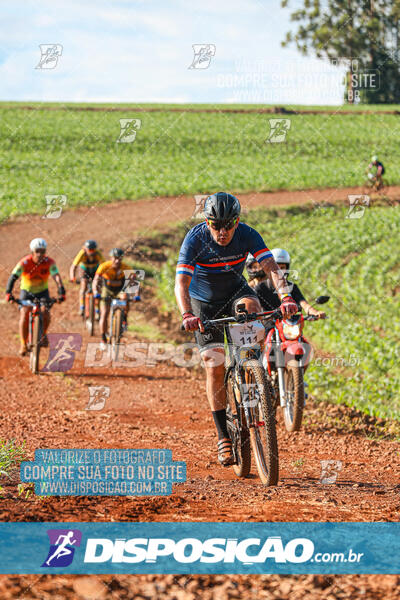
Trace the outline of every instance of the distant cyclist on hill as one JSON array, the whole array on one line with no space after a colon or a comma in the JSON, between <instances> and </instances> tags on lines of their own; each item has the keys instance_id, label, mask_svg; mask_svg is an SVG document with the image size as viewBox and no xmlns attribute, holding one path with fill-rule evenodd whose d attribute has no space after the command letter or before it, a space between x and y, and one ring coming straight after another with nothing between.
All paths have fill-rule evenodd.
<instances>
[{"instance_id":1,"label":"distant cyclist on hill","mask_svg":"<svg viewBox=\"0 0 400 600\"><path fill-rule=\"evenodd\" d=\"M224 467L234 463L231 441L228 434L226 418L226 396L224 384L224 333L222 328L213 327L205 332L203 320L219 318L235 314L238 303L243 303L249 312L261 311L259 300L242 275L247 255L252 253L266 274L271 277L274 286L278 292L282 312L287 315L297 312L297 305L288 292L285 278L259 233L239 220L241 209L239 201L233 195L223 192L219 192L208 197L205 202L204 213L206 220L192 228L187 234L181 247L177 267L175 287L176 298L182 317L185 330L194 332L205 365L206 377L206 390L218 436L218 460Z\"/></svg>"},{"instance_id":2,"label":"distant cyclist on hill","mask_svg":"<svg viewBox=\"0 0 400 600\"><path fill-rule=\"evenodd\" d=\"M81 276L80 291L79 295L80 305L79 313L81 317L84 313L84 299L88 281L89 279L93 280L95 274L98 267L104 260L102 253L98 249L96 240L88 239L75 257L70 268L70 281L73 282L76 280L76 275L77 267L80 267ZM99 319L99 309L96 302L96 318Z\"/></svg>"},{"instance_id":3,"label":"distant cyclist on hill","mask_svg":"<svg viewBox=\"0 0 400 600\"><path fill-rule=\"evenodd\" d=\"M378 189L382 186L382 177L385 173L385 169L383 163L379 161L377 156L375 155L371 157L371 161L366 171L369 180L373 183L375 188Z\"/></svg>"}]
</instances>

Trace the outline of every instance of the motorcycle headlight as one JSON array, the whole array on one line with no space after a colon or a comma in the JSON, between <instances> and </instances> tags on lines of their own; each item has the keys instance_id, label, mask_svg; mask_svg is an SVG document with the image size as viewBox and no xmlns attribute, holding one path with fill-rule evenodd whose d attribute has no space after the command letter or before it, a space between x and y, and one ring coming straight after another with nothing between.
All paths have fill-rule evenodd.
<instances>
[{"instance_id":1,"label":"motorcycle headlight","mask_svg":"<svg viewBox=\"0 0 400 600\"><path fill-rule=\"evenodd\" d=\"M293 340L299 337L300 333L300 328L299 324L296 324L292 325L285 322L283 322L283 333L286 339L291 340Z\"/></svg>"}]
</instances>

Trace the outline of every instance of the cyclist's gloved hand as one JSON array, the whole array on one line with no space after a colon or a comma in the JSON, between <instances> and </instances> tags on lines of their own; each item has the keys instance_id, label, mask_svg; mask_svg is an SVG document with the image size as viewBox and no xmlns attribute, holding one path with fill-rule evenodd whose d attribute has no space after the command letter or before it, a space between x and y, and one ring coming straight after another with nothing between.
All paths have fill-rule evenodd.
<instances>
[{"instance_id":1,"label":"cyclist's gloved hand","mask_svg":"<svg viewBox=\"0 0 400 600\"><path fill-rule=\"evenodd\" d=\"M5 298L7 303L8 302L12 302L12 300L13 298L11 293L6 293Z\"/></svg>"},{"instance_id":2,"label":"cyclist's gloved hand","mask_svg":"<svg viewBox=\"0 0 400 600\"><path fill-rule=\"evenodd\" d=\"M290 295L286 295L282 300L280 307L283 316L289 316L298 312L298 308L297 304L294 300Z\"/></svg>"},{"instance_id":3,"label":"cyclist's gloved hand","mask_svg":"<svg viewBox=\"0 0 400 600\"><path fill-rule=\"evenodd\" d=\"M191 313L187 312L183 314L182 318L183 318L182 322L183 328L187 331L193 331L198 329L202 332L204 332L204 327L200 318L195 316Z\"/></svg>"},{"instance_id":4,"label":"cyclist's gloved hand","mask_svg":"<svg viewBox=\"0 0 400 600\"><path fill-rule=\"evenodd\" d=\"M66 297L65 289L64 286L60 286L58 289L58 301L61 302L65 301Z\"/></svg>"}]
</instances>

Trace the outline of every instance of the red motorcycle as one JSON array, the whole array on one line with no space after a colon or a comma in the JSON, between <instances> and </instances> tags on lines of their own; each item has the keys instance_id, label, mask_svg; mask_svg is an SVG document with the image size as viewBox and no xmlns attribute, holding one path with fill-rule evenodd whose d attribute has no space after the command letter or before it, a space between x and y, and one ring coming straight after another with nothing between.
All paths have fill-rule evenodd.
<instances>
[{"instance_id":1,"label":"red motorcycle","mask_svg":"<svg viewBox=\"0 0 400 600\"><path fill-rule=\"evenodd\" d=\"M315 315L303 316L300 312L288 318L283 317L281 312L278 308L271 314L270 319L274 319L274 325L268 332L262 357L262 362L266 375L270 382L274 395L275 407L280 405L283 411L285 426L288 432L298 431L301 425L306 395L305 392L304 373L312 357L312 346L303 335L304 321L314 321L319 319ZM315 304L324 304L329 300L329 296L320 296L315 300Z\"/></svg>"}]
</instances>

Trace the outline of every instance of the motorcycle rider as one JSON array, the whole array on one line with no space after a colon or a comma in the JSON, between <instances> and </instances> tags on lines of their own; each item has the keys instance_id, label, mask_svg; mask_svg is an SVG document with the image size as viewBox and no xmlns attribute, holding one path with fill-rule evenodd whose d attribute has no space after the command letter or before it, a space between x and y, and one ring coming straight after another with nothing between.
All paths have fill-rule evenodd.
<instances>
[{"instance_id":1,"label":"motorcycle rider","mask_svg":"<svg viewBox=\"0 0 400 600\"><path fill-rule=\"evenodd\" d=\"M259 282L254 288L262 306L265 311L274 310L280 307L280 301L277 293L270 279L266 277L264 273L260 273L260 269L257 270L254 258L252 263L249 261L247 268L250 277L251 277ZM287 280L291 295L297 304L299 310L303 309L307 315L313 315L322 319L326 319L326 312L317 310L307 302L298 286L289 280ZM290 268L291 259L288 251L280 248L275 248L270 251L278 266L282 271L286 277L288 277Z\"/></svg>"},{"instance_id":2,"label":"motorcycle rider","mask_svg":"<svg viewBox=\"0 0 400 600\"><path fill-rule=\"evenodd\" d=\"M206 374L206 391L218 436L218 460L224 467L233 464L234 460L231 441L228 434L226 418L226 396L224 384L224 365L225 357L223 328L212 327L205 331L202 319L214 319L234 314L239 303L244 304L249 313L261 311L259 300L242 275L248 253L253 254L266 274L270 276L274 286L278 291L277 295L283 314L288 315L297 312L297 305L288 292L285 278L259 233L247 225L239 221L241 209L238 199L229 193L217 192L206 199L204 209L205 221L192 228L187 234L181 246L177 267L175 286L176 299L182 314L183 326L186 331L195 331L195 337L204 363Z\"/></svg>"}]
</instances>

